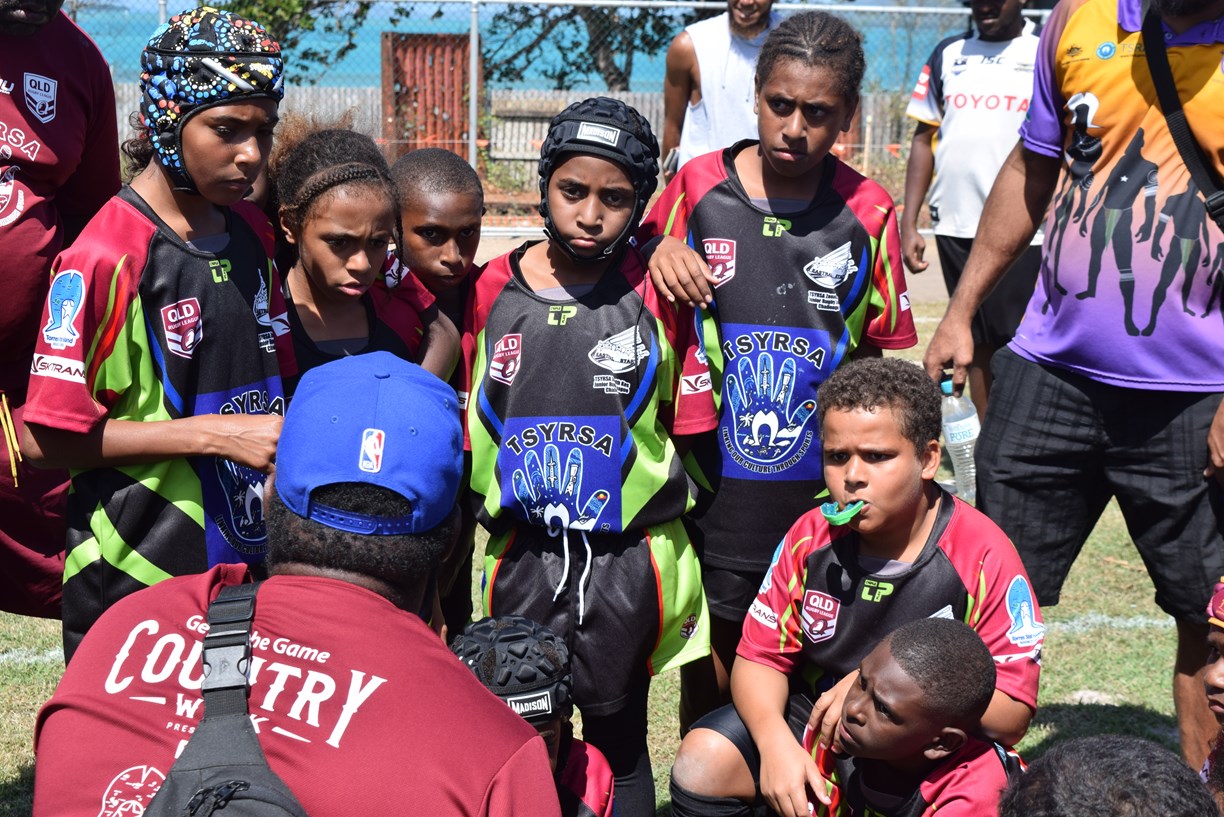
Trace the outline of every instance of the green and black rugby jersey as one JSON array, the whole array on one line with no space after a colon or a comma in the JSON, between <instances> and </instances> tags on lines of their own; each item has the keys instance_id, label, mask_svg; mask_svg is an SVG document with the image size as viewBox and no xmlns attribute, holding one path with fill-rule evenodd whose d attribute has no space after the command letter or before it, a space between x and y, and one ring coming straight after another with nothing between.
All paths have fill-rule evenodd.
<instances>
[{"instance_id":1,"label":"green and black rugby jersey","mask_svg":"<svg viewBox=\"0 0 1224 817\"><path fill-rule=\"evenodd\" d=\"M210 414L282 414L284 402L275 349L287 329L283 302L269 259L270 225L254 207L230 212L227 245L215 253L189 247L127 186L103 207L70 249L61 254L54 265L32 372L26 422L86 434L106 420L156 421ZM69 530L64 580L65 635L82 634L103 610L120 597L172 576L201 572L218 563L263 561L266 551L263 474L219 457L202 456L73 471L68 511Z\"/></svg>"},{"instance_id":2,"label":"green and black rugby jersey","mask_svg":"<svg viewBox=\"0 0 1224 817\"><path fill-rule=\"evenodd\" d=\"M478 516L487 525L504 516L547 528L619 533L677 519L693 505L693 490L671 437L708 431L716 421L705 348L701 346L693 312L668 305L650 287L640 255L632 248L582 297L560 301L540 297L525 283L518 265L526 246L489 263L474 284L465 331L471 385L467 402L467 430L473 463L471 487L481 505Z\"/></svg>"}]
</instances>

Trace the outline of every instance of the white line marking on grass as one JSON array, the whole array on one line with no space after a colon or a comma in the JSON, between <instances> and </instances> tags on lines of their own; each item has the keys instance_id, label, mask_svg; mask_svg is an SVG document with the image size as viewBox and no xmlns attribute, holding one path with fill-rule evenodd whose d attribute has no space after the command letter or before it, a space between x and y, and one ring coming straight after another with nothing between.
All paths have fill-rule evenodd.
<instances>
[{"instance_id":1,"label":"white line marking on grass","mask_svg":"<svg viewBox=\"0 0 1224 817\"><path fill-rule=\"evenodd\" d=\"M1153 629L1173 629L1176 625L1171 617L1158 618L1147 616L1114 616L1091 613L1061 621L1047 621L1046 626L1050 632L1064 634L1079 634L1101 629L1130 630Z\"/></svg>"},{"instance_id":2,"label":"white line marking on grass","mask_svg":"<svg viewBox=\"0 0 1224 817\"><path fill-rule=\"evenodd\" d=\"M0 653L0 665L25 665L63 662L63 652L59 649L50 649L41 651L25 648L20 648Z\"/></svg>"}]
</instances>

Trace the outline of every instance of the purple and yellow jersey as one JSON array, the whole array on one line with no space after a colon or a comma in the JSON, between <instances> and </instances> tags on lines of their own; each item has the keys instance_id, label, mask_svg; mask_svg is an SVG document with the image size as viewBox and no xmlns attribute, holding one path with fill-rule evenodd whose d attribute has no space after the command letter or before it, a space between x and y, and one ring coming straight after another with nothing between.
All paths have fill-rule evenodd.
<instances>
[{"instance_id":1,"label":"purple and yellow jersey","mask_svg":"<svg viewBox=\"0 0 1224 817\"><path fill-rule=\"evenodd\" d=\"M1047 220L1041 281L1011 346L1027 359L1074 371L1095 380L1124 387L1198 392L1224 390L1223 277L1219 273L1224 236L1209 216L1171 138L1150 75L1144 49L1140 0L1065 0L1057 5L1040 38L1032 104L1020 135L1029 151L1063 160L1063 168ZM1177 34L1164 29L1170 65L1191 130L1218 173L1224 172L1224 19L1216 19Z\"/></svg>"},{"instance_id":2,"label":"purple and yellow jersey","mask_svg":"<svg viewBox=\"0 0 1224 817\"><path fill-rule=\"evenodd\" d=\"M476 281L469 304L464 347L470 357L466 428L472 455L472 489L482 502L478 517L487 525L500 518L516 519L540 527L610 533L635 530L677 519L693 506L693 491L671 437L706 432L715 424L715 409L706 357L691 309L678 310L662 301L649 283L640 255L633 248L586 294L570 300L550 300L535 294L523 279L517 263L525 247L492 261Z\"/></svg>"},{"instance_id":3,"label":"purple and yellow jersey","mask_svg":"<svg viewBox=\"0 0 1224 817\"><path fill-rule=\"evenodd\" d=\"M815 405L816 389L861 344L896 350L917 343L899 252L900 241L893 202L882 188L831 156L826 159L820 184L808 206L795 212L773 213L748 196L735 172L734 157L740 150L756 150L755 142L740 142L728 149L698 157L684 166L663 192L638 231L643 242L665 234L686 242L706 260L716 279L712 307L720 343L711 343L710 370L722 407L717 437L706 437L693 451L713 501L698 520L705 537L705 563L730 568L764 569L775 546L796 518L814 506L814 498L823 488L822 459Z\"/></svg>"}]
</instances>

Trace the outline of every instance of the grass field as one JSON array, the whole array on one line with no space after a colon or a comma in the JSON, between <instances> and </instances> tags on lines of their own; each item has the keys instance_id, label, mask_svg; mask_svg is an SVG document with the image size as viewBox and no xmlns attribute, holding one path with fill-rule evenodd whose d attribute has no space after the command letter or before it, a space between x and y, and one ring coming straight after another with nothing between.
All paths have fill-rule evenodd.
<instances>
[{"instance_id":1,"label":"grass field","mask_svg":"<svg viewBox=\"0 0 1224 817\"><path fill-rule=\"evenodd\" d=\"M1058 742L1076 736L1108 732L1132 734L1153 739L1175 749L1177 740L1170 688L1175 633L1171 621L1152 603L1153 588L1132 546L1116 507L1111 505L1082 553L1063 592L1061 605L1044 611L1047 628L1039 711L1020 751L1030 761ZM53 690L63 666L57 623L0 614L0 817L26 817L30 814L33 776L32 732L36 710ZM662 814L666 814L666 775L677 744L678 672L656 678L651 695L651 747ZM929 337L942 308L933 304L916 304L914 308L922 344ZM906 356L916 360L921 351L913 350Z\"/></svg>"}]
</instances>

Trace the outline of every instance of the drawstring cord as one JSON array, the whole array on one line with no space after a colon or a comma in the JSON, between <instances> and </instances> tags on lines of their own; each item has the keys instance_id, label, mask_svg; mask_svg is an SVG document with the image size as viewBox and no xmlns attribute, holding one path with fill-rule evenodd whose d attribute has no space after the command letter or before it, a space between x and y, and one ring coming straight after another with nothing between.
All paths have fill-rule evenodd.
<instances>
[{"instance_id":1,"label":"drawstring cord","mask_svg":"<svg viewBox=\"0 0 1224 817\"><path fill-rule=\"evenodd\" d=\"M560 581L555 589L553 600L555 603L566 584L570 567L570 558L568 536L568 528L563 527L560 532L563 548L564 558L562 574ZM558 534L549 529L550 535L556 537Z\"/></svg>"},{"instance_id":2,"label":"drawstring cord","mask_svg":"<svg viewBox=\"0 0 1224 817\"><path fill-rule=\"evenodd\" d=\"M580 534L584 545L586 558L583 571L577 588L578 596L578 625L583 624L585 611L585 585L590 574L593 557L593 552L586 531L582 530ZM564 558L561 578L555 589L553 601L557 600L566 585L571 564L568 535L568 528L561 528L560 533ZM550 535L555 537L559 534L550 530Z\"/></svg>"},{"instance_id":3,"label":"drawstring cord","mask_svg":"<svg viewBox=\"0 0 1224 817\"><path fill-rule=\"evenodd\" d=\"M580 626L583 622L585 611L585 585L591 570L591 563L593 558L592 549L589 542L586 531L580 531L585 548L586 559L583 571L579 581L578 590L579 605L578 614L578 623Z\"/></svg>"},{"instance_id":4,"label":"drawstring cord","mask_svg":"<svg viewBox=\"0 0 1224 817\"><path fill-rule=\"evenodd\" d=\"M9 406L6 394L0 391L0 428L2 428L9 459L10 469L14 487L18 487L18 464L22 461L22 457L18 440L16 427Z\"/></svg>"}]
</instances>

